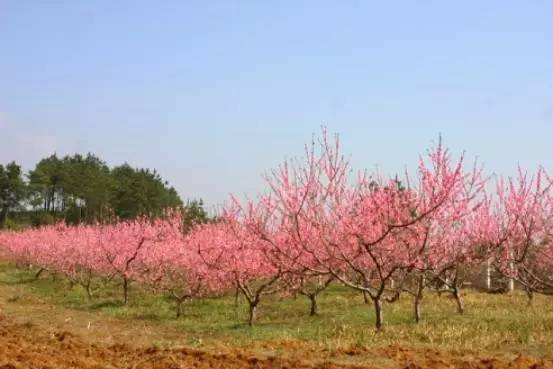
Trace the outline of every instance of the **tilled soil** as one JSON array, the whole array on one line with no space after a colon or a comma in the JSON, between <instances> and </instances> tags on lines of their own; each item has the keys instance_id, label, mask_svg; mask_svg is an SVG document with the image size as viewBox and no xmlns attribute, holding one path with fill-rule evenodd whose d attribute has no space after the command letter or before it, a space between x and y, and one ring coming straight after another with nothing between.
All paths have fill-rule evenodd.
<instances>
[{"instance_id":1,"label":"tilled soil","mask_svg":"<svg viewBox=\"0 0 553 369\"><path fill-rule=\"evenodd\" d=\"M350 351L341 353L344 357L359 358L349 363L341 361L334 362L329 360L317 362L312 353L306 353L302 358L295 356L287 358L269 357L261 357L254 354L239 351L219 352L207 352L186 348L159 349L154 347L134 347L124 344L103 345L94 343L68 331L50 332L28 323L21 323L0 314L0 369L47 368L57 369L74 368L106 369L117 368L140 369L229 368L255 368L259 369L272 368L323 368L327 369L350 368L403 368L407 369L428 368L480 368L484 369L519 368L553 368L553 358L539 359L522 356L509 359L503 358L488 358L448 353L432 350L416 350L392 346L379 349L373 352L361 351Z\"/></svg>"},{"instance_id":2,"label":"tilled soil","mask_svg":"<svg viewBox=\"0 0 553 369\"><path fill-rule=\"evenodd\" d=\"M50 368L60 369L78 368L103 369L107 368L158 369L165 368L169 369L188 368L292 368L340 368L345 367L329 363L323 363L314 365L274 358L260 358L246 354L234 353L209 353L185 348L159 349L154 347L134 348L125 344L118 344L107 346L97 345L93 343L87 343L81 338L65 331L53 333L42 332L32 325L16 323L3 316L0 320L0 369L39 368L43 369Z\"/></svg>"}]
</instances>

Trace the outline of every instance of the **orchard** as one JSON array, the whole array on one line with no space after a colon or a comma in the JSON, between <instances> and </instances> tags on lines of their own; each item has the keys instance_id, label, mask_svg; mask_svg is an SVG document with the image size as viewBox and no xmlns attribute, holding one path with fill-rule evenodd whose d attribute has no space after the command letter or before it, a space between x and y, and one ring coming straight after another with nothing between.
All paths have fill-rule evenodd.
<instances>
[{"instance_id":1,"label":"orchard","mask_svg":"<svg viewBox=\"0 0 553 369\"><path fill-rule=\"evenodd\" d=\"M253 325L267 295L278 294L286 298L297 295L306 296L306 316L319 314L317 299L331 284L340 284L363 295L374 311L376 330L385 327L385 309L402 295L412 296L413 320L418 322L423 315L423 296L434 291L451 294L456 302L458 313L464 313L463 288L473 276L483 270L487 292L508 292L514 288L525 290L530 304L535 294L553 295L553 178L541 167L533 174L520 167L516 177L489 176L479 164L467 165L464 156L454 157L441 141L419 160L416 172L390 178L364 171L355 172L343 154L339 139L330 137L324 130L319 138L306 146L304 158L287 161L266 176L266 191L253 200L244 202L233 197L220 211L214 221L184 228L181 211L173 208L154 220L146 217L109 223L70 226L62 223L19 231L0 232L0 246L7 257L21 268L31 268L38 277L43 273L59 276L83 288L90 299L108 282L119 283L121 300L127 305L130 289L139 284L153 293L170 296L175 302L175 316L181 316L183 302L233 293L244 298L248 306L247 324ZM505 282L492 289L492 278Z\"/></svg>"}]
</instances>

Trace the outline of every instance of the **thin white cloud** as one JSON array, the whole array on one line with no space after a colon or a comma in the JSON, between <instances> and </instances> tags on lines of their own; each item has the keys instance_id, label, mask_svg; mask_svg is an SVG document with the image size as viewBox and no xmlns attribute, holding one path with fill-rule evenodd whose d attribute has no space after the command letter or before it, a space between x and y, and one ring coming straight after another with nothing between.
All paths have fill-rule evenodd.
<instances>
[{"instance_id":1,"label":"thin white cloud","mask_svg":"<svg viewBox=\"0 0 553 369\"><path fill-rule=\"evenodd\" d=\"M15 161L28 169L32 168L40 159L50 155L57 151L58 145L56 137L52 135L38 133L31 131L27 128L17 124L4 113L0 113L0 163L5 163Z\"/></svg>"},{"instance_id":2,"label":"thin white cloud","mask_svg":"<svg viewBox=\"0 0 553 369\"><path fill-rule=\"evenodd\" d=\"M45 135L24 135L22 136L17 136L15 142L16 147L20 155L24 156L28 156L36 158L40 158L46 156L55 152L57 147L57 142L55 136Z\"/></svg>"}]
</instances>

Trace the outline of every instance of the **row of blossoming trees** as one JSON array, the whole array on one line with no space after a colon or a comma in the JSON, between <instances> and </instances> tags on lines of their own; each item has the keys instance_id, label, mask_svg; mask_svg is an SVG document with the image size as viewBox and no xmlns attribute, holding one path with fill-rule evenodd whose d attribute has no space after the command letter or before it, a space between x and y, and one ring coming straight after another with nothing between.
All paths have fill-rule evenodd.
<instances>
[{"instance_id":1,"label":"row of blossoming trees","mask_svg":"<svg viewBox=\"0 0 553 369\"><path fill-rule=\"evenodd\" d=\"M234 199L220 212L216 222L197 226L183 235L179 211L174 211L157 220L143 218L109 225L84 225L72 227L61 224L18 232L0 232L0 243L15 262L62 275L83 287L91 298L101 279L120 282L126 304L130 283L138 283L171 295L175 300L179 317L182 303L188 299L219 295L233 290L243 295L249 306L249 324L253 324L259 304L266 295L281 292L305 295L310 300L310 314L317 314L317 297L332 281L361 292L374 307L377 330L383 326L383 304L394 302L402 294L412 295L415 321L420 320L422 296L428 288L437 288L451 292L455 298L460 312L464 310L460 290L467 277L480 267L492 269L522 286L530 297L535 293L551 293L553 285L553 181L542 168L532 176L521 170L515 179L487 179L478 165L466 170L463 156L455 161L441 143L420 160L415 175L389 179L363 172L355 175L342 155L338 139L329 140L324 130L321 138L307 146L304 159L288 161L266 176L268 190L254 201L242 203Z\"/></svg>"}]
</instances>

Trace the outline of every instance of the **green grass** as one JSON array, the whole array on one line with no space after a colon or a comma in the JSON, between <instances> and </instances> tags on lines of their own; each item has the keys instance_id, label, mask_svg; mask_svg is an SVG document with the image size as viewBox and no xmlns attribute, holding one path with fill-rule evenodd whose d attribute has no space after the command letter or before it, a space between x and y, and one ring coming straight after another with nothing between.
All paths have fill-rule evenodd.
<instances>
[{"instance_id":1,"label":"green grass","mask_svg":"<svg viewBox=\"0 0 553 369\"><path fill-rule=\"evenodd\" d=\"M333 285L319 296L319 316L308 317L308 299L300 297L267 296L259 308L259 318L255 327L246 325L246 305L242 299L237 307L233 295L192 301L183 306L183 318L175 319L174 302L165 296L155 295L132 284L129 305L122 305L120 288L113 284L101 289L98 296L89 302L82 288L75 286L70 290L66 281L46 275L37 280L32 280L33 274L29 271L17 269L13 265L0 264L0 284L15 286L50 303L72 309L94 312L100 315L134 321L146 320L161 328L170 327L185 333L189 345L204 346L221 344L235 346L258 346L277 351L283 343L296 343L315 350L360 349L397 345L416 347L429 347L459 351L509 352L514 351L537 355L549 354L553 345L553 298L537 296L532 307L527 307L525 295L517 292L508 295L479 293L474 291L464 291L466 313L461 315L456 312L455 301L445 294L440 297L435 293L428 291L423 301L423 320L417 324L412 320L412 300L404 295L398 302L384 306L385 331L380 333L375 332L372 305L364 304L361 294L339 285ZM17 296L11 298L17 304Z\"/></svg>"}]
</instances>

